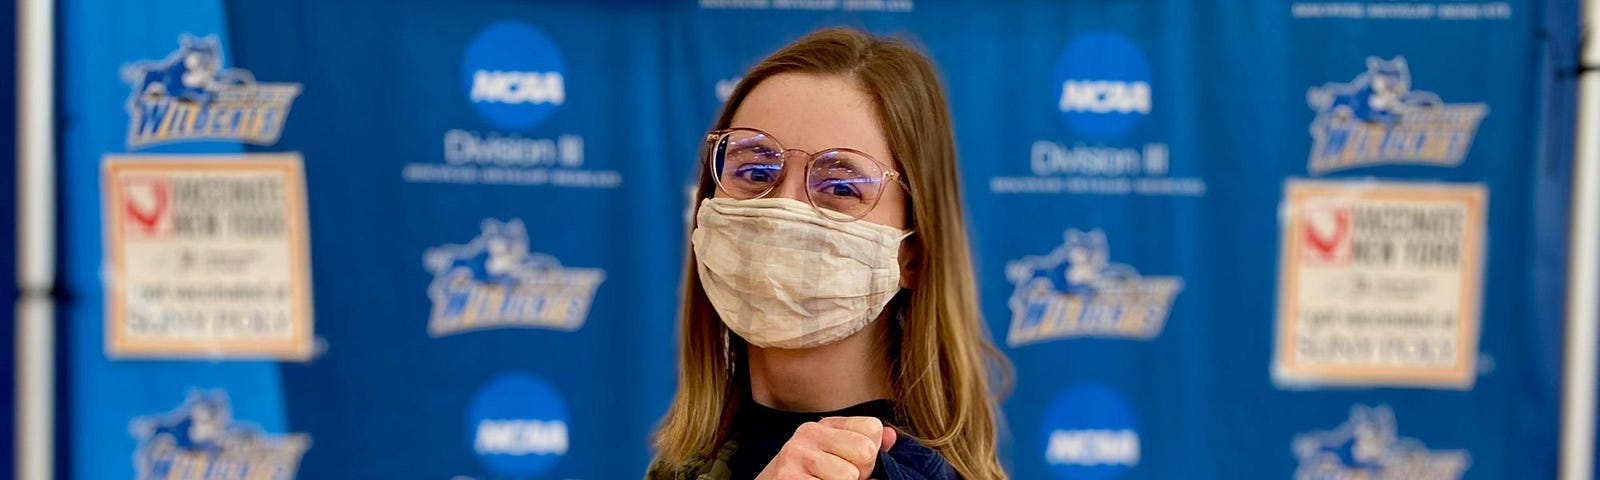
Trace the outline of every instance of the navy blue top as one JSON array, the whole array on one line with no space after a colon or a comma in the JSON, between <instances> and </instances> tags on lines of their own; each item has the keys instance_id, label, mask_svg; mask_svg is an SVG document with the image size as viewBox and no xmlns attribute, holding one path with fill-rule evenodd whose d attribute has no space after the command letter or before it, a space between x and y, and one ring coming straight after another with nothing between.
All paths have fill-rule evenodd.
<instances>
[{"instance_id":1,"label":"navy blue top","mask_svg":"<svg viewBox=\"0 0 1600 480\"><path fill-rule=\"evenodd\" d=\"M888 426L903 425L895 414L893 401L885 399L874 400L831 412L804 413L783 411L761 405L747 398L733 421L731 439L738 443L739 447L727 463L734 480L752 480L774 458L800 425L830 417L866 416L880 419ZM900 436L889 452L880 452L878 461L871 478L882 480L956 480L960 478L949 464L936 452L905 436Z\"/></svg>"}]
</instances>

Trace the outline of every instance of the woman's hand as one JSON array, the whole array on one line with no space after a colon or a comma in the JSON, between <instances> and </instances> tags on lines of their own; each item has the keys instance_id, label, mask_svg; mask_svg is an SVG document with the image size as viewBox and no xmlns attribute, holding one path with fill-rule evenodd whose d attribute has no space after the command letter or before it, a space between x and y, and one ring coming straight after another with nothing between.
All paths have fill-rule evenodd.
<instances>
[{"instance_id":1,"label":"woman's hand","mask_svg":"<svg viewBox=\"0 0 1600 480\"><path fill-rule=\"evenodd\" d=\"M879 451L887 451L896 442L897 434L892 428L884 426L879 419L871 417L829 417L819 421L802 424L774 458L758 476L756 480L867 480L874 469Z\"/></svg>"}]
</instances>

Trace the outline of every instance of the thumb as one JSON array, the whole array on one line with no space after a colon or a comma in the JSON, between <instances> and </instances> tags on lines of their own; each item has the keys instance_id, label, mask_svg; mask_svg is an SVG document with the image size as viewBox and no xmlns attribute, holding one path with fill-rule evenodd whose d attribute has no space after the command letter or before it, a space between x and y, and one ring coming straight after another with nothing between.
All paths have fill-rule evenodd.
<instances>
[{"instance_id":1,"label":"thumb","mask_svg":"<svg viewBox=\"0 0 1600 480\"><path fill-rule=\"evenodd\" d=\"M887 452L892 448L897 441L898 434L892 427L884 426L883 428L881 446L881 451Z\"/></svg>"}]
</instances>

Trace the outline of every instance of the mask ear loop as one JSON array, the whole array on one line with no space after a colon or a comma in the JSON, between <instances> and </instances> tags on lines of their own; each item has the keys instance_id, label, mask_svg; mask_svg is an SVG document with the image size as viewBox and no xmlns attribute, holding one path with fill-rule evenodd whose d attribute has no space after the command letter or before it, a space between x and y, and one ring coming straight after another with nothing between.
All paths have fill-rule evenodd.
<instances>
[{"instance_id":1,"label":"mask ear loop","mask_svg":"<svg viewBox=\"0 0 1600 480\"><path fill-rule=\"evenodd\" d=\"M889 302L893 324L897 327L904 328L910 307L910 303L912 292L907 289L901 289Z\"/></svg>"},{"instance_id":2,"label":"mask ear loop","mask_svg":"<svg viewBox=\"0 0 1600 480\"><path fill-rule=\"evenodd\" d=\"M723 346L723 351L727 368L727 373L729 378L735 378L737 371L737 360L731 344L731 333L727 327L721 327L721 338Z\"/></svg>"}]
</instances>

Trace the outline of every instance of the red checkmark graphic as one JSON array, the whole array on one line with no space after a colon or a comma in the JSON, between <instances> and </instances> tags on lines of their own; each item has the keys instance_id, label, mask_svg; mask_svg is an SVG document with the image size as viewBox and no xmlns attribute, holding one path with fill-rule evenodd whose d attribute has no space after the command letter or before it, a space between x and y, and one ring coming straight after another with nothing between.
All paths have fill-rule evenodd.
<instances>
[{"instance_id":1,"label":"red checkmark graphic","mask_svg":"<svg viewBox=\"0 0 1600 480\"><path fill-rule=\"evenodd\" d=\"M170 188L168 182L158 179L130 180L125 183L125 189L127 193L124 198L125 211L133 221L144 233L151 234L156 233L167 215L171 205Z\"/></svg>"},{"instance_id":2,"label":"red checkmark graphic","mask_svg":"<svg viewBox=\"0 0 1600 480\"><path fill-rule=\"evenodd\" d=\"M1318 215L1327 220L1331 220L1331 224L1325 223L1320 225L1327 228L1318 228L1319 224L1309 220L1305 225L1305 238L1318 258L1324 261L1333 261L1338 257L1351 236L1351 216L1349 210L1343 209L1336 210L1324 210L1310 213L1314 221Z\"/></svg>"}]
</instances>

